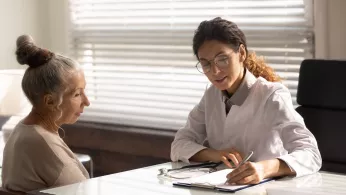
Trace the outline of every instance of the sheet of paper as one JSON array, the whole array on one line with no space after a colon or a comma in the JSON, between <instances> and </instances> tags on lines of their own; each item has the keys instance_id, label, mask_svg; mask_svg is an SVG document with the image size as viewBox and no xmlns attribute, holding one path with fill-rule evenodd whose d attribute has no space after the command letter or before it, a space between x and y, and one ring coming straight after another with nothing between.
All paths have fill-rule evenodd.
<instances>
[{"instance_id":1,"label":"sheet of paper","mask_svg":"<svg viewBox=\"0 0 346 195\"><path fill-rule=\"evenodd\" d=\"M225 170L218 171L208 174L198 177L189 179L187 180L181 181L179 182L193 183L207 185L211 185L220 188L229 189L234 190L240 188L248 186L246 185L235 185L225 184L226 179L227 180L226 176L231 172L234 170L232 169L223 169Z\"/></svg>"}]
</instances>

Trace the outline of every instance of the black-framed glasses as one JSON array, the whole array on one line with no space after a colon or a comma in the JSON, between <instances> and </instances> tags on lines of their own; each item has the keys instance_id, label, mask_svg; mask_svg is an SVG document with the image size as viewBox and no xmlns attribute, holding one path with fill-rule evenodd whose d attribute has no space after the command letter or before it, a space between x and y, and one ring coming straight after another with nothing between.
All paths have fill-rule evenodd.
<instances>
[{"instance_id":1,"label":"black-framed glasses","mask_svg":"<svg viewBox=\"0 0 346 195\"><path fill-rule=\"evenodd\" d=\"M230 54L219 54L221 55L217 55L214 59L207 61L209 60L203 60L205 59L199 60L199 61L196 65L197 70L202 73L205 74L209 72L211 70L212 62L214 62L214 63L218 68L223 69L227 69L229 66L229 62Z\"/></svg>"}]
</instances>

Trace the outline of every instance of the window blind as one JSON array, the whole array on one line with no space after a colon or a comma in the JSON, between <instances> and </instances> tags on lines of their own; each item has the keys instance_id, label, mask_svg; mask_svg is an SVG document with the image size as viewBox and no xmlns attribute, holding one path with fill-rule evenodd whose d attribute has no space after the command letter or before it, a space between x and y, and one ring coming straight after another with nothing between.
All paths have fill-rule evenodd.
<instances>
[{"instance_id":1,"label":"window blind","mask_svg":"<svg viewBox=\"0 0 346 195\"><path fill-rule=\"evenodd\" d=\"M264 56L270 66L284 79L283 83L290 89L295 105L300 63L304 58L313 58L313 46L312 0L254 0L250 1L228 0L113 0L69 0L71 17L70 42L71 55L81 63L85 70L87 81L87 92L92 105L86 109L81 120L136 126L150 127L171 130L176 130L185 124L189 111L198 103L207 87L208 82L207 78L195 69L196 60L192 51L192 40L194 32L201 21L221 17L235 22L244 32L247 38L249 50Z\"/></svg>"}]
</instances>

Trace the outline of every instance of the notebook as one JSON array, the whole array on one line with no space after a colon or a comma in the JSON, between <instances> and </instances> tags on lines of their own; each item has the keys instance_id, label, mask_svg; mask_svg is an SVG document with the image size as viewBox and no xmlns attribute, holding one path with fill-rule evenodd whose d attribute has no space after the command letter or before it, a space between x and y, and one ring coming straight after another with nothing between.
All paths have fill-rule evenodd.
<instances>
[{"instance_id":1,"label":"notebook","mask_svg":"<svg viewBox=\"0 0 346 195\"><path fill-rule=\"evenodd\" d=\"M174 186L185 187L190 187L201 188L220 191L225 192L234 192L254 186L259 184L242 185L235 185L225 184L227 174L228 174L234 169L226 169L218 171L212 173L197 177L178 181L174 182L173 183ZM258 184L264 183L272 180L274 179L266 179L261 182Z\"/></svg>"}]
</instances>

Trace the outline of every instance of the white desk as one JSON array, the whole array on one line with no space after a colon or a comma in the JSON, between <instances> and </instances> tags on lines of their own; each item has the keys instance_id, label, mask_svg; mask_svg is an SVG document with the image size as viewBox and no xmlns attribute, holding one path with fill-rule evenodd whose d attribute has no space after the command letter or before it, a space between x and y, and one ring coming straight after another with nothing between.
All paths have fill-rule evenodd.
<instances>
[{"instance_id":1,"label":"white desk","mask_svg":"<svg viewBox=\"0 0 346 195\"><path fill-rule=\"evenodd\" d=\"M174 163L166 163L157 165L129 171L91 179L81 183L45 190L41 191L44 192L59 195L107 195L111 194L132 195L201 195L224 194L224 193L204 190L184 188L174 187L169 179L160 177L157 176L159 168L170 168L180 166L182 164ZM284 195L291 194L315 194L313 195L324 194L328 195L335 194L346 194L346 175L341 175L324 172L320 172L315 174L299 178L285 178L278 181L273 181L256 186L240 191L236 192L236 194L252 195L263 194L267 194L271 195L276 194Z\"/></svg>"}]
</instances>

